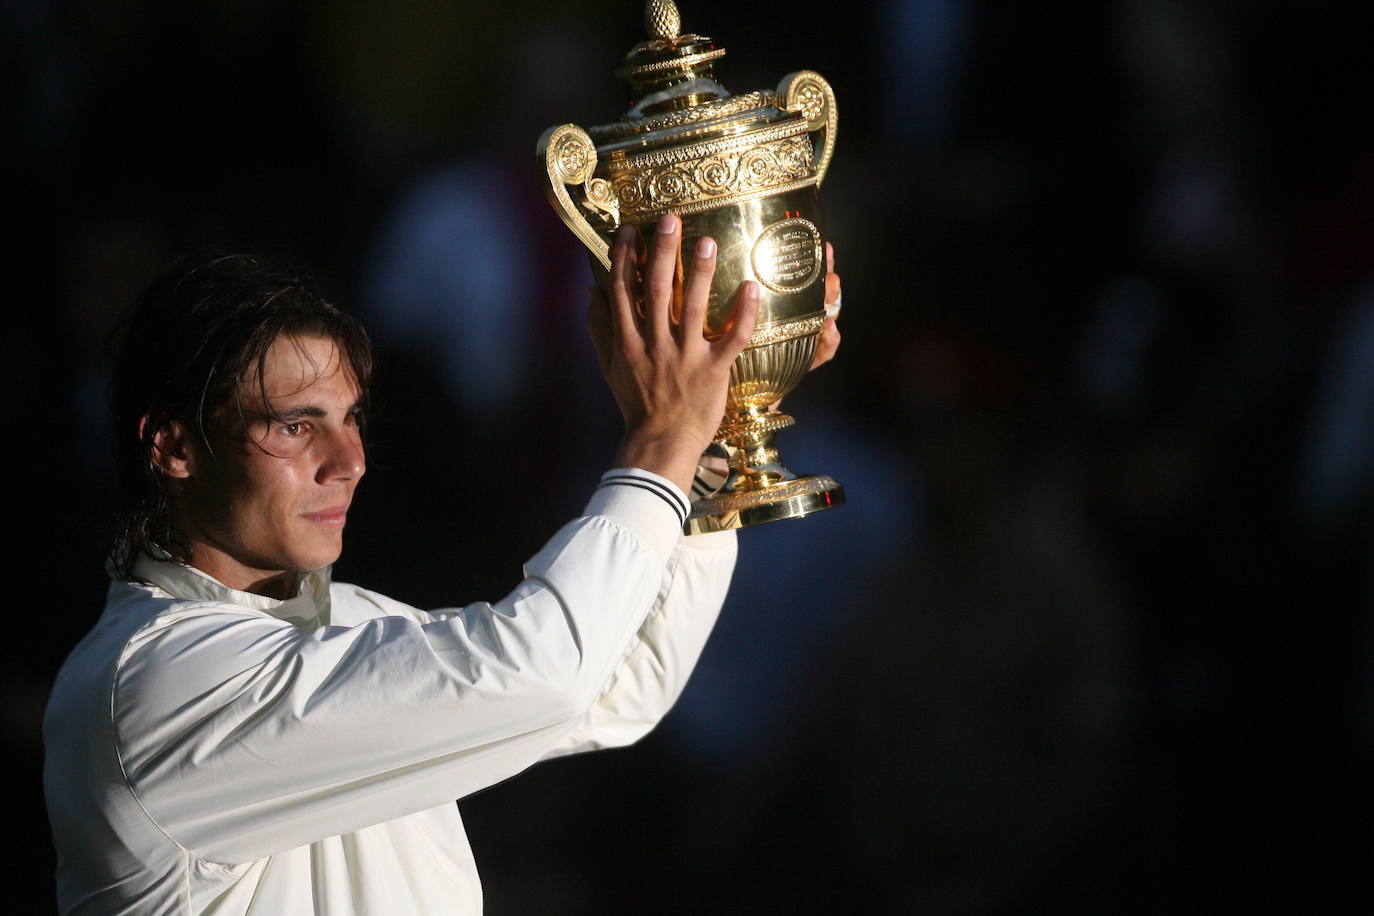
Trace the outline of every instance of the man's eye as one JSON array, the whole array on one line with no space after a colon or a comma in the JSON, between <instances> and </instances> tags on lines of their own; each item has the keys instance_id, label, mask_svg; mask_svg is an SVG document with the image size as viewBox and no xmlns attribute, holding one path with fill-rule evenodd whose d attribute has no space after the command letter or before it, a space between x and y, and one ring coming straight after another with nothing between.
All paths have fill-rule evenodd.
<instances>
[{"instance_id":1,"label":"man's eye","mask_svg":"<svg viewBox=\"0 0 1374 916\"><path fill-rule=\"evenodd\" d=\"M295 437L300 435L303 430L303 424L299 423L291 423L283 425L282 429L285 435L289 437Z\"/></svg>"}]
</instances>

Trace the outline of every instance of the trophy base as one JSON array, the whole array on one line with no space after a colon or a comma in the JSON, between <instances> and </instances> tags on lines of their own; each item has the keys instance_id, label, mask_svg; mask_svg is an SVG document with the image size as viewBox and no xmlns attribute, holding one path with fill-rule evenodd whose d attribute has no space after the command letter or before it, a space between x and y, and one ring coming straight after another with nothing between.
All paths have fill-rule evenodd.
<instances>
[{"instance_id":1,"label":"trophy base","mask_svg":"<svg viewBox=\"0 0 1374 916\"><path fill-rule=\"evenodd\" d=\"M693 503L691 513L683 530L689 535L744 528L784 519L798 518L843 504L845 500L843 487L832 478L821 474L778 481L768 485L745 491L731 491L727 488Z\"/></svg>"}]
</instances>

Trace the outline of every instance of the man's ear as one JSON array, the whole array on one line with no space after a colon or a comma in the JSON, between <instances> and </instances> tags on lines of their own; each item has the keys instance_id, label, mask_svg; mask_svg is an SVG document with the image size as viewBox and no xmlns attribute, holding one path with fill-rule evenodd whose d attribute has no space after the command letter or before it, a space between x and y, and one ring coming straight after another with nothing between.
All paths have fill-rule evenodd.
<instances>
[{"instance_id":1,"label":"man's ear","mask_svg":"<svg viewBox=\"0 0 1374 916\"><path fill-rule=\"evenodd\" d=\"M192 476L194 460L192 437L190 432L184 424L178 421L171 421L155 433L150 455L150 462L155 469L168 478L184 479ZM140 436L147 423L147 416L140 421Z\"/></svg>"}]
</instances>

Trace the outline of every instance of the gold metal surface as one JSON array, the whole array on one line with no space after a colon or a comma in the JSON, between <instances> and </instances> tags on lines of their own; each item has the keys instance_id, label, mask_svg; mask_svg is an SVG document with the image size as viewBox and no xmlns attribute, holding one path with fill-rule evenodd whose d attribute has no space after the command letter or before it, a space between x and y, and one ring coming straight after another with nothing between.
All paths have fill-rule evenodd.
<instances>
[{"instance_id":1,"label":"gold metal surface","mask_svg":"<svg viewBox=\"0 0 1374 916\"><path fill-rule=\"evenodd\" d=\"M608 184L602 179L593 181L592 176L597 164L596 148L585 131L575 125L567 124L551 128L542 135L537 145L537 155L542 161L546 195L559 216L600 262L605 269L610 269L609 241L597 232L574 203L567 189L568 185L586 184L583 195L600 203L588 207L607 214L614 214L615 209Z\"/></svg>"},{"instance_id":2,"label":"gold metal surface","mask_svg":"<svg viewBox=\"0 0 1374 916\"><path fill-rule=\"evenodd\" d=\"M698 212L816 183L813 150L804 122L792 119L768 128L634 155L612 154L606 167L624 218L637 223L650 222L670 211L681 214Z\"/></svg>"},{"instance_id":3,"label":"gold metal surface","mask_svg":"<svg viewBox=\"0 0 1374 916\"><path fill-rule=\"evenodd\" d=\"M657 131L680 126L725 118L760 108L774 106L777 95L769 89L746 94L702 103L691 107L649 116L633 121L624 121L587 128L589 135L598 142Z\"/></svg>"},{"instance_id":4,"label":"gold metal surface","mask_svg":"<svg viewBox=\"0 0 1374 916\"><path fill-rule=\"evenodd\" d=\"M708 497L695 503L684 529L689 535L742 528L790 518L798 518L843 504L845 500L843 487L830 477L819 475L794 479L765 490L722 496Z\"/></svg>"},{"instance_id":5,"label":"gold metal surface","mask_svg":"<svg viewBox=\"0 0 1374 916\"><path fill-rule=\"evenodd\" d=\"M749 347L757 347L772 344L796 338L816 335L823 329L825 313L813 316L809 316L764 328L757 328L751 337Z\"/></svg>"},{"instance_id":6,"label":"gold metal surface","mask_svg":"<svg viewBox=\"0 0 1374 916\"><path fill-rule=\"evenodd\" d=\"M679 12L673 0L651 0L646 4L645 19L646 30L651 37L666 41L673 41L681 32L681 21Z\"/></svg>"},{"instance_id":7,"label":"gold metal surface","mask_svg":"<svg viewBox=\"0 0 1374 916\"><path fill-rule=\"evenodd\" d=\"M809 220L794 216L772 224L758 236L751 251L751 264L758 281L764 286L777 293L792 293L801 291L815 282L824 266L823 242L818 227Z\"/></svg>"},{"instance_id":8,"label":"gold metal surface","mask_svg":"<svg viewBox=\"0 0 1374 916\"><path fill-rule=\"evenodd\" d=\"M801 113L806 118L809 130L822 132L822 145L816 168L817 184L823 182L832 158L838 123L838 111L834 92L827 81L814 71L802 70L785 76L779 85L777 95L785 100L787 110Z\"/></svg>"},{"instance_id":9,"label":"gold metal surface","mask_svg":"<svg viewBox=\"0 0 1374 916\"><path fill-rule=\"evenodd\" d=\"M651 76L680 68L695 67L719 59L725 55L726 51L722 48L689 55L685 55L669 60L652 62L632 67L627 66L617 71L619 75L632 78Z\"/></svg>"},{"instance_id":10,"label":"gold metal surface","mask_svg":"<svg viewBox=\"0 0 1374 916\"><path fill-rule=\"evenodd\" d=\"M824 234L817 192L833 155L838 118L834 92L822 76L806 69L785 76L777 88L732 97L714 79L711 66L726 52L701 35L681 33L681 21L673 0L649 0L644 17L650 38L634 47L617 73L630 79L637 98L622 121L585 129L568 123L548 130L539 141L537 153L550 203L603 269L609 269L610 240L623 223L637 228L641 257L651 250L657 218L670 211L682 217L682 275L691 270L697 238L710 235L718 244L717 263L703 331L714 340L727 332L741 284L752 279L761 285L759 320L749 344L732 366L725 414L716 437L730 452L731 472L718 492L694 503L687 533L723 530L802 516L844 503L843 487L827 476L797 477L781 463L774 440L778 431L794 424L793 419L768 408L796 387L809 369L824 322Z\"/></svg>"}]
</instances>

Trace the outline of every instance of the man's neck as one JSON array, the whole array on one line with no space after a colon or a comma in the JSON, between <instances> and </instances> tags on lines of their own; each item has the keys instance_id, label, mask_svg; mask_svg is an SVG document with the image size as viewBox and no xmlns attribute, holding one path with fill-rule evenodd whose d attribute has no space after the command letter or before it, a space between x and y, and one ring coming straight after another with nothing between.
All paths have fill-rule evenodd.
<instances>
[{"instance_id":1,"label":"man's neck","mask_svg":"<svg viewBox=\"0 0 1374 916\"><path fill-rule=\"evenodd\" d=\"M247 566L212 546L204 543L192 543L189 565L210 576L229 588L260 595L278 600L286 600L293 597L299 577L295 570L260 570Z\"/></svg>"}]
</instances>

